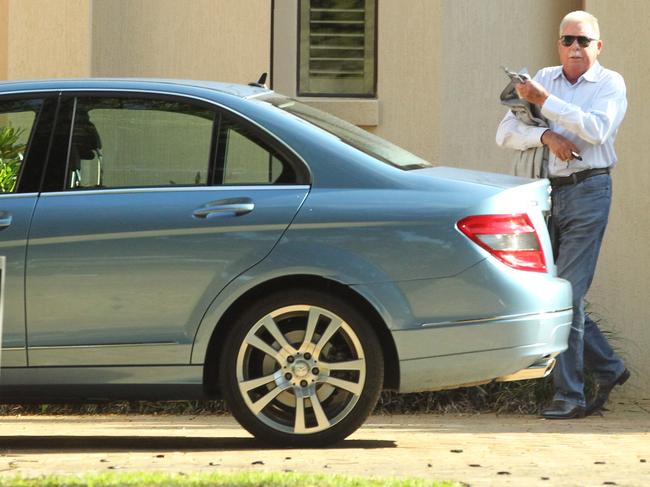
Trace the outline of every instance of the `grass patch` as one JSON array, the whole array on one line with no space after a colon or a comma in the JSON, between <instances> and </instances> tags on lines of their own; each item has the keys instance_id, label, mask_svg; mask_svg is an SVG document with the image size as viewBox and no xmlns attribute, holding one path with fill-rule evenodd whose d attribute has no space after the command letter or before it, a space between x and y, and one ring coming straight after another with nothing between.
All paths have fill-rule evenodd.
<instances>
[{"instance_id":1,"label":"grass patch","mask_svg":"<svg viewBox=\"0 0 650 487\"><path fill-rule=\"evenodd\" d=\"M87 486L91 487L144 486L186 486L201 487L205 486L262 487L451 487L463 485L455 482L414 479L374 479L336 475L311 475L292 473L273 473L247 472L231 474L212 473L172 474L153 472L132 472L127 473L112 473L77 476L46 476L31 478L0 478L0 486L23 487L68 487Z\"/></svg>"}]
</instances>

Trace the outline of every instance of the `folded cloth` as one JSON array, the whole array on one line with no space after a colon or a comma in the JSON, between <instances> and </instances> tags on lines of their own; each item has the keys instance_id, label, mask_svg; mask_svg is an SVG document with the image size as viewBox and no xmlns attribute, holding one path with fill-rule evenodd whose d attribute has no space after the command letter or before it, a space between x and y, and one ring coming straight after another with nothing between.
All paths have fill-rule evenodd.
<instances>
[{"instance_id":1,"label":"folded cloth","mask_svg":"<svg viewBox=\"0 0 650 487\"><path fill-rule=\"evenodd\" d=\"M515 82L511 81L502 91L500 97L501 104L507 106L519 121L527 125L542 127L548 127L547 119L542 115L540 107L525 100L520 98L515 89ZM540 146L520 151L516 151L513 162L513 175L531 178L544 178L548 176L548 162L549 158L548 147L544 146ZM525 70L521 73L524 74Z\"/></svg>"},{"instance_id":2,"label":"folded cloth","mask_svg":"<svg viewBox=\"0 0 650 487\"><path fill-rule=\"evenodd\" d=\"M548 123L545 117L542 115L540 107L525 100L520 98L517 93L515 87L515 83L511 81L502 91L500 97L501 104L508 106L516 117L523 123L527 125L542 127L548 127Z\"/></svg>"}]
</instances>

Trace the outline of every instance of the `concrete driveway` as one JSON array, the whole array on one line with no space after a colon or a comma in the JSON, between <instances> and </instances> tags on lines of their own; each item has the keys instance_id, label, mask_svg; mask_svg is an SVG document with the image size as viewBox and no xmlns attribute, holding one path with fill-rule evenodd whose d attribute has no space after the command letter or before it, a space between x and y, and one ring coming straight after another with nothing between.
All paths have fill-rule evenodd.
<instances>
[{"instance_id":1,"label":"concrete driveway","mask_svg":"<svg viewBox=\"0 0 650 487\"><path fill-rule=\"evenodd\" d=\"M342 474L381 477L417 477L454 480L473 485L619 485L644 487L650 485L650 401L646 404L620 405L604 416L572 421L548 421L531 416L451 415L374 416L349 439L331 448L313 450L265 448L252 438L229 417L205 416L29 416L0 418L0 476L36 476L44 474L71 474L112 470L155 470L172 472L260 470Z\"/></svg>"}]
</instances>

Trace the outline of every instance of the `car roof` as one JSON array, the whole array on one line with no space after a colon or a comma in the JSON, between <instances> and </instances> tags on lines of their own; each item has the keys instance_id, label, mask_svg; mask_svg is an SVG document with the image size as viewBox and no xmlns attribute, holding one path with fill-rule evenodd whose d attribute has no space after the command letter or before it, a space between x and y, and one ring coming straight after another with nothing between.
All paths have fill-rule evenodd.
<instances>
[{"instance_id":1,"label":"car roof","mask_svg":"<svg viewBox=\"0 0 650 487\"><path fill-rule=\"evenodd\" d=\"M75 79L54 79L7 81L0 82L0 93L31 91L80 90L104 90L117 89L122 90L126 89L152 91L177 91L184 92L189 89L202 89L226 94L242 98L251 98L271 92L268 88L252 83L248 85L242 84L201 80L191 80L152 78L77 78Z\"/></svg>"},{"instance_id":2,"label":"car roof","mask_svg":"<svg viewBox=\"0 0 650 487\"><path fill-rule=\"evenodd\" d=\"M17 95L68 92L77 97L80 92L99 93L137 92L192 97L216 103L222 107L248 119L278 140L304 161L309 161L309 169L321 187L333 186L340 187L343 183L347 186L365 187L376 186L391 187L396 184L395 169L359 152L330 134L268 103L257 103L275 92L256 83L250 85L209 81L148 78L78 78L74 79L52 79L0 82L0 100L6 96ZM329 160L335 160L344 167L346 176L342 184L338 171L332 171ZM368 164L368 160L374 160L375 164Z\"/></svg>"}]
</instances>

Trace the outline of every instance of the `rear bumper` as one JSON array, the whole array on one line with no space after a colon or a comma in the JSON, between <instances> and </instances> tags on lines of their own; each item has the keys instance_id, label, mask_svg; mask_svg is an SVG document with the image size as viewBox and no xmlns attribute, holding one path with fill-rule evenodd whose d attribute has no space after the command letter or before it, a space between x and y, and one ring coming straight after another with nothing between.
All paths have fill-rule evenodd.
<instances>
[{"instance_id":1,"label":"rear bumper","mask_svg":"<svg viewBox=\"0 0 650 487\"><path fill-rule=\"evenodd\" d=\"M525 380L544 378L551 373L555 365L556 361L555 357L546 357L539 360L528 367L517 372L496 378L496 382L503 382Z\"/></svg>"},{"instance_id":2,"label":"rear bumper","mask_svg":"<svg viewBox=\"0 0 650 487\"><path fill-rule=\"evenodd\" d=\"M553 312L511 316L466 322L446 323L393 332L397 349L400 353L400 392L410 392L439 390L489 382L493 380L506 381L539 378L550 373L556 355L566 349L573 313L571 308Z\"/></svg>"}]
</instances>

